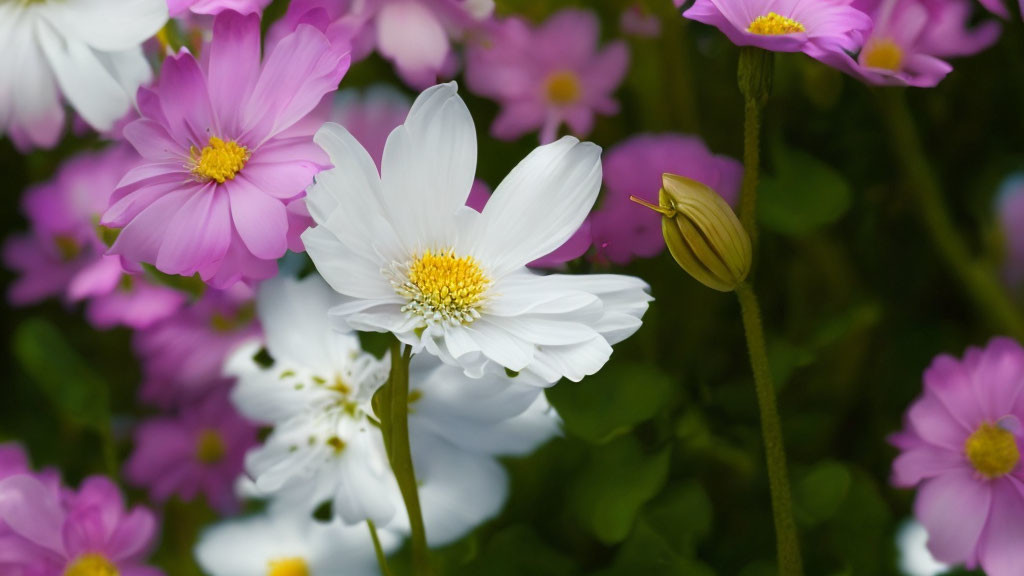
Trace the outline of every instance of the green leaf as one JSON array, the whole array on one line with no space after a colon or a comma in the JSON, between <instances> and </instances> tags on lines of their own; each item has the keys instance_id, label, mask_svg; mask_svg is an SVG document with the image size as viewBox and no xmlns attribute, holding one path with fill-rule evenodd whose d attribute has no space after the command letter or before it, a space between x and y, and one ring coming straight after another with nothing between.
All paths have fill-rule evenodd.
<instances>
[{"instance_id":1,"label":"green leaf","mask_svg":"<svg viewBox=\"0 0 1024 576\"><path fill-rule=\"evenodd\" d=\"M849 209L851 202L851 191L848 183L841 174L812 156L798 150L780 149L775 154L775 176L763 176L759 191L758 206L758 218L765 228L784 235L801 236L838 221Z\"/></svg>"},{"instance_id":2,"label":"green leaf","mask_svg":"<svg viewBox=\"0 0 1024 576\"><path fill-rule=\"evenodd\" d=\"M852 480L851 475L847 467L841 463L833 461L826 461L818 464L806 473L798 482L795 491L796 509L797 517L802 523L813 526L832 518L844 503L849 493Z\"/></svg>"},{"instance_id":3,"label":"green leaf","mask_svg":"<svg viewBox=\"0 0 1024 576\"><path fill-rule=\"evenodd\" d=\"M80 354L74 350L55 326L43 319L30 319L17 326L13 339L14 355L22 368L39 387L57 408L62 417L70 423L106 434L109 428L110 413L107 383L91 368Z\"/></svg>"},{"instance_id":4,"label":"green leaf","mask_svg":"<svg viewBox=\"0 0 1024 576\"><path fill-rule=\"evenodd\" d=\"M604 370L579 382L564 382L547 390L547 397L563 419L566 430L570 433L595 444L602 444L629 432L638 424L652 418L666 407L671 397L673 384L672 380L655 366L625 362L609 364Z\"/></svg>"},{"instance_id":5,"label":"green leaf","mask_svg":"<svg viewBox=\"0 0 1024 576\"><path fill-rule=\"evenodd\" d=\"M595 449L589 463L577 478L572 493L571 505L582 526L604 543L611 544L623 541L629 534L640 508L660 491L667 479L670 457L669 448L654 454L644 454L638 441L632 436L626 436L604 446Z\"/></svg>"},{"instance_id":6,"label":"green leaf","mask_svg":"<svg viewBox=\"0 0 1024 576\"><path fill-rule=\"evenodd\" d=\"M654 575L663 574L677 574L689 576L714 576L714 572L704 564L686 555L682 555L653 527L644 520L640 520L630 537L623 545L615 560L609 569L599 572L594 576L632 576L638 574Z\"/></svg>"},{"instance_id":7,"label":"green leaf","mask_svg":"<svg viewBox=\"0 0 1024 576\"><path fill-rule=\"evenodd\" d=\"M713 512L711 500L702 486L693 480L672 486L646 506L642 515L645 520L674 551L694 550L696 545L711 533L713 521Z\"/></svg>"},{"instance_id":8,"label":"green leaf","mask_svg":"<svg viewBox=\"0 0 1024 576\"><path fill-rule=\"evenodd\" d=\"M530 527L523 525L513 525L494 535L488 542L482 553L472 562L456 571L461 575L516 576L527 574L534 576L573 576L581 572L572 559L558 552L543 541Z\"/></svg>"}]
</instances>

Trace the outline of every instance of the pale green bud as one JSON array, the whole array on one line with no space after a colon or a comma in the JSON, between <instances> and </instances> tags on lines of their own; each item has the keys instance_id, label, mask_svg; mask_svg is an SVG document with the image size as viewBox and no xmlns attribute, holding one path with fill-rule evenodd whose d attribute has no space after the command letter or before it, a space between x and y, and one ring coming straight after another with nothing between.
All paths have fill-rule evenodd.
<instances>
[{"instance_id":1,"label":"pale green bud","mask_svg":"<svg viewBox=\"0 0 1024 576\"><path fill-rule=\"evenodd\" d=\"M713 289L725 292L732 291L746 279L751 267L752 253L750 238L732 209L718 194L703 184L687 178L671 174L663 174L663 188L659 192L659 205L654 205L634 197L630 198L662 214L662 229L669 251L680 266L699 282Z\"/></svg>"}]
</instances>

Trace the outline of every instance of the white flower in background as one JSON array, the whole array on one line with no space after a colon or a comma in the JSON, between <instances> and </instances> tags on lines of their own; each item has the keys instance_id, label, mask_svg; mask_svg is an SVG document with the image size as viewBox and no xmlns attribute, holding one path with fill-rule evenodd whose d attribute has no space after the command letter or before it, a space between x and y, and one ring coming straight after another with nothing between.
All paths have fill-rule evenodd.
<instances>
[{"instance_id":1,"label":"white flower in background","mask_svg":"<svg viewBox=\"0 0 1024 576\"><path fill-rule=\"evenodd\" d=\"M2 0L0 4L0 51L7 56L0 68L0 135L7 134L22 148L53 146L56 142L64 125L63 96L85 121L101 132L107 130L128 111L134 101L137 88L150 80L152 73L140 45L156 33L168 19L167 0Z\"/></svg>"},{"instance_id":2,"label":"white flower in background","mask_svg":"<svg viewBox=\"0 0 1024 576\"><path fill-rule=\"evenodd\" d=\"M205 574L212 576L346 576L379 575L379 570L369 530L366 525L347 526L336 520L329 523L319 523L296 515L264 514L242 519L224 521L204 530L195 549L196 558ZM388 530L378 530L378 536L385 553L395 549L401 540L400 536Z\"/></svg>"},{"instance_id":3,"label":"white flower in background","mask_svg":"<svg viewBox=\"0 0 1024 576\"><path fill-rule=\"evenodd\" d=\"M899 528L896 537L896 542L900 558L900 568L907 576L938 576L950 571L951 567L936 560L927 547L928 535L924 526L914 520L907 520Z\"/></svg>"},{"instance_id":4,"label":"white flower in background","mask_svg":"<svg viewBox=\"0 0 1024 576\"><path fill-rule=\"evenodd\" d=\"M334 513L348 525L371 519L379 527L408 531L408 521L401 495L389 465L381 433L370 403L374 392L386 381L390 363L362 351L355 334L333 332L327 313L341 299L316 275L301 281L279 278L263 284L258 299L258 310L266 338L265 346L274 363L268 367L254 360L260 343L243 346L228 360L227 373L239 379L232 397L239 411L251 419L274 427L263 446L249 452L246 467L252 482L245 492L274 499L270 508L311 513L325 502L331 502ZM538 385L493 372L478 380L467 379L461 372L428 355L414 358L410 371L410 438L429 544L440 545L459 538L476 525L498 513L507 495L507 477L495 456L525 454L558 433L558 420Z\"/></svg>"},{"instance_id":5,"label":"white flower in background","mask_svg":"<svg viewBox=\"0 0 1024 576\"><path fill-rule=\"evenodd\" d=\"M645 282L625 275L541 276L526 269L526 264L557 249L579 228L597 198L601 180L600 147L568 137L534 150L506 177L480 214L464 206L474 179L477 152L475 125L453 82L428 89L417 98L404 125L395 129L387 140L380 175L369 155L343 127L327 123L314 139L330 155L334 169L320 173L308 193L307 204L318 226L303 233L304 244L322 276L350 301L331 310L339 326L365 331L392 332L415 353L425 350L464 370L468 376L481 377L493 364L516 372L529 371L548 384L564 377L577 381L599 370L612 354L611 345L635 332L650 299Z\"/></svg>"}]
</instances>

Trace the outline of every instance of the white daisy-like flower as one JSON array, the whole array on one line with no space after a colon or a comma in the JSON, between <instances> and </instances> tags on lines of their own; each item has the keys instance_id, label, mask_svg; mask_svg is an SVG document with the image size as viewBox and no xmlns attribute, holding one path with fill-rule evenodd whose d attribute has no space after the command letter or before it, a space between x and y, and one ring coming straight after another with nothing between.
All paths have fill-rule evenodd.
<instances>
[{"instance_id":1,"label":"white daisy-like flower","mask_svg":"<svg viewBox=\"0 0 1024 576\"><path fill-rule=\"evenodd\" d=\"M214 576L373 576L380 574L369 529L366 525L348 526L336 520L328 523L320 523L300 516L270 513L242 519L224 521L207 529L202 533L195 550L195 557L205 573ZM390 530L377 530L384 553L394 550L401 541L401 536Z\"/></svg>"},{"instance_id":2,"label":"white daisy-like flower","mask_svg":"<svg viewBox=\"0 0 1024 576\"><path fill-rule=\"evenodd\" d=\"M87 123L102 131L107 130L128 111L134 101L137 88L151 79L152 73L140 45L156 33L168 19L167 0L2 0L0 4L0 51L7 56L0 68L0 135L8 133L22 149L34 146L49 147L56 143L64 124L63 96Z\"/></svg>"},{"instance_id":3,"label":"white daisy-like flower","mask_svg":"<svg viewBox=\"0 0 1024 576\"><path fill-rule=\"evenodd\" d=\"M404 125L395 129L387 140L380 175L369 155L343 127L327 123L314 139L330 155L334 169L320 173L308 192L307 204L318 226L303 233L303 242L319 271L335 290L351 299L331 311L339 325L363 331L392 332L415 353L424 350L464 369L469 376L481 377L492 363L515 372L528 371L550 384L563 377L576 381L599 370L612 354L611 345L635 332L650 299L645 282L635 278L615 275L543 276L526 269L526 264L557 249L577 230L596 201L601 181L600 147L568 137L534 150L504 179L480 214L465 206L474 178L477 151L475 125L453 82L428 89L417 98Z\"/></svg>"},{"instance_id":4,"label":"white daisy-like flower","mask_svg":"<svg viewBox=\"0 0 1024 576\"><path fill-rule=\"evenodd\" d=\"M240 411L251 419L274 427L264 445L249 452L245 466L252 482L246 493L273 499L271 508L309 513L329 501L336 516L349 525L371 520L378 526L408 532L408 520L399 488L390 468L382 436L371 406L372 395L387 379L390 363L362 351L355 334L335 332L326 312L341 299L316 275L300 281L278 278L262 285L257 303L271 365L256 360L261 344L254 342L240 348L228 361L227 372L238 379L232 398ZM558 433L559 421L539 387L496 372L477 380L467 379L461 371L426 355L414 359L410 369L410 427L411 447L429 543L437 546L457 539L478 524L498 513L507 495L507 476L495 456L525 454Z\"/></svg>"}]
</instances>

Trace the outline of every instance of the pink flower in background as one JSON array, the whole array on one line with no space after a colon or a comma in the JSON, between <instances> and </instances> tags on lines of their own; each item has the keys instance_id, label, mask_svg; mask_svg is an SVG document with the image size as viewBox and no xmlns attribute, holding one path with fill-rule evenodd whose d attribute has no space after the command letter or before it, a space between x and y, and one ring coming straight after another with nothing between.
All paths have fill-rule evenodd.
<instances>
[{"instance_id":1,"label":"pink flower in background","mask_svg":"<svg viewBox=\"0 0 1024 576\"><path fill-rule=\"evenodd\" d=\"M370 88L361 92L356 90L347 90L340 92L335 96L330 120L345 127L367 151L373 159L379 171L387 138L393 130L404 122L411 106L411 100L394 88L382 85Z\"/></svg>"},{"instance_id":2,"label":"pink flower in background","mask_svg":"<svg viewBox=\"0 0 1024 576\"><path fill-rule=\"evenodd\" d=\"M924 374L924 393L906 413L904 430L891 439L902 452L893 465L893 484L902 487L918 487L914 513L929 532L928 548L939 562L965 564L972 569L980 565L989 576L1018 576L1024 563L1024 522L1024 468L1020 463L1021 448L1024 444L1024 392L1024 350L1016 341L996 337L984 349L968 348L962 361L947 355L937 356Z\"/></svg>"},{"instance_id":3,"label":"pink flower in background","mask_svg":"<svg viewBox=\"0 0 1024 576\"><path fill-rule=\"evenodd\" d=\"M172 290L152 285L142 275L134 275L122 268L119 257L103 256L107 248L96 225L117 183L138 161L130 146L115 146L99 152L85 152L73 157L62 165L54 179L29 189L23 200L24 211L31 225L31 232L11 238L4 245L4 264L19 274L7 296L13 305L29 305L55 296L70 302L87 301L87 316L96 327L105 328L120 325L143 328L172 314L183 303L183 296Z\"/></svg>"},{"instance_id":4,"label":"pink flower in background","mask_svg":"<svg viewBox=\"0 0 1024 576\"><path fill-rule=\"evenodd\" d=\"M658 37L661 32L661 21L657 16L641 3L637 2L624 9L620 17L620 27L623 33L632 36L642 38L649 38Z\"/></svg>"},{"instance_id":5,"label":"pink flower in background","mask_svg":"<svg viewBox=\"0 0 1024 576\"><path fill-rule=\"evenodd\" d=\"M595 114L608 115L617 113L619 106L613 95L627 72L629 56L627 45L621 41L599 48L599 22L593 12L569 9L560 11L535 29L523 19L512 18L502 21L487 42L471 45L467 53L466 82L471 92L497 100L503 106L491 129L492 136L510 141L537 129L542 143L552 142L557 136L560 126L565 123L574 135L582 137L592 132Z\"/></svg>"},{"instance_id":6,"label":"pink flower in background","mask_svg":"<svg viewBox=\"0 0 1024 576\"><path fill-rule=\"evenodd\" d=\"M212 39L201 64L187 51L166 59L156 88L139 90L141 118L125 127L124 134L145 160L122 179L101 222L122 231L110 251L131 261L153 263L161 272L191 276L196 274L215 287L268 278L277 273L276 261L289 249L302 250L298 237L309 221L301 200L314 175L328 164L326 156L313 144L312 135L321 119L309 117L327 93L333 92L350 64L346 46L332 45L314 26L302 25L275 45L261 65L259 16L224 12L215 18Z\"/></svg>"},{"instance_id":7,"label":"pink flower in background","mask_svg":"<svg viewBox=\"0 0 1024 576\"><path fill-rule=\"evenodd\" d=\"M244 14L260 14L265 7L269 4L271 0L168 0L169 13L171 17L177 17L188 11L195 14L208 15L214 15L224 11L233 11Z\"/></svg>"},{"instance_id":8,"label":"pink flower in background","mask_svg":"<svg viewBox=\"0 0 1024 576\"><path fill-rule=\"evenodd\" d=\"M941 58L971 55L986 49L997 41L1001 33L1001 25L993 21L984 22L975 27L971 27L972 6L969 0L858 0L857 6L874 16L874 24L856 59L844 54L835 55L829 60L834 65L864 82L872 84L932 87L941 82L953 67Z\"/></svg>"},{"instance_id":9,"label":"pink flower in background","mask_svg":"<svg viewBox=\"0 0 1024 576\"><path fill-rule=\"evenodd\" d=\"M1008 179L1002 186L997 198L997 214L1005 240L1006 255L1004 265L1004 276L1009 284L1016 287L1024 283L1024 174L1017 174Z\"/></svg>"},{"instance_id":10,"label":"pink flower in background","mask_svg":"<svg viewBox=\"0 0 1024 576\"><path fill-rule=\"evenodd\" d=\"M641 134L624 141L608 151L603 158L604 182L607 189L599 209L591 214L593 242L599 256L617 264L626 264L636 258L649 258L660 254L665 248L661 227L661 215L642 208L628 199L632 195L657 204L663 173L672 173L696 180L712 188L734 207L737 203L743 174L742 164L732 158L714 155L698 137L676 134Z\"/></svg>"},{"instance_id":11,"label":"pink flower in background","mask_svg":"<svg viewBox=\"0 0 1024 576\"><path fill-rule=\"evenodd\" d=\"M799 0L697 0L682 16L717 28L738 46L753 46L776 52L802 52L818 60L846 51L854 51L861 46L862 33L872 25L868 15L850 5L853 0L818 0L811 2ZM675 0L676 7L681 7L684 0Z\"/></svg>"},{"instance_id":12,"label":"pink flower in background","mask_svg":"<svg viewBox=\"0 0 1024 576\"><path fill-rule=\"evenodd\" d=\"M547 255L529 263L528 266L535 268L557 268L568 262L582 257L590 247L592 241L591 232L591 223L589 219L584 221L580 227L564 244ZM473 183L466 204L478 212L482 212L491 195L491 188L483 181L477 178Z\"/></svg>"},{"instance_id":13,"label":"pink flower in background","mask_svg":"<svg viewBox=\"0 0 1024 576\"><path fill-rule=\"evenodd\" d=\"M979 0L979 3L987 10L993 14L1005 19L1009 18L1011 15L1004 1L1005 0ZM1024 14L1024 0L1020 0L1020 9L1022 14Z\"/></svg>"},{"instance_id":14,"label":"pink flower in background","mask_svg":"<svg viewBox=\"0 0 1024 576\"><path fill-rule=\"evenodd\" d=\"M214 392L195 404L183 407L175 416L159 416L143 422L135 431L135 448L125 467L125 477L134 485L148 488L150 497L157 502L164 502L173 495L187 502L202 494L211 507L225 514L238 511L239 502L235 494L235 482L242 473L245 453L257 443L257 428L238 414L228 399L226 388Z\"/></svg>"},{"instance_id":15,"label":"pink flower in background","mask_svg":"<svg viewBox=\"0 0 1024 576\"><path fill-rule=\"evenodd\" d=\"M494 6L492 0L293 0L283 18L274 25L269 35L270 43L302 23L313 24L322 30L332 42L351 44L353 61L361 60L376 49L379 54L394 65L397 72L406 83L419 90L437 82L439 78L450 78L457 70L457 60L451 46L452 40L459 40L488 23Z\"/></svg>"},{"instance_id":16,"label":"pink flower in background","mask_svg":"<svg viewBox=\"0 0 1024 576\"><path fill-rule=\"evenodd\" d=\"M145 565L145 559L153 548L157 532L156 520L148 509L137 507L127 511L118 487L106 477L96 476L86 478L77 492L66 491L60 492L29 475L15 475L0 481L0 521L6 523L14 537L7 540L4 553L14 567L13 573L45 576L111 574L130 576L160 576L162 571Z\"/></svg>"},{"instance_id":17,"label":"pink flower in background","mask_svg":"<svg viewBox=\"0 0 1024 576\"><path fill-rule=\"evenodd\" d=\"M228 385L231 381L223 376L222 368L225 358L240 344L261 334L255 318L252 289L240 284L226 291L208 290L199 300L185 307L177 314L145 330L138 331L134 336L133 345L142 366L143 378L141 397L145 401L158 406L167 407L194 401L217 387Z\"/></svg>"}]
</instances>

